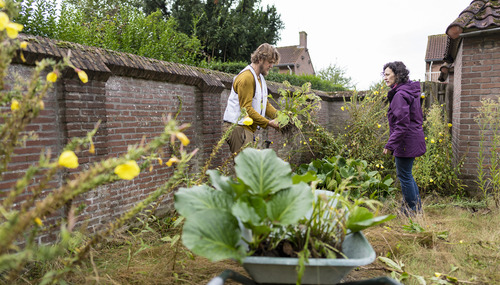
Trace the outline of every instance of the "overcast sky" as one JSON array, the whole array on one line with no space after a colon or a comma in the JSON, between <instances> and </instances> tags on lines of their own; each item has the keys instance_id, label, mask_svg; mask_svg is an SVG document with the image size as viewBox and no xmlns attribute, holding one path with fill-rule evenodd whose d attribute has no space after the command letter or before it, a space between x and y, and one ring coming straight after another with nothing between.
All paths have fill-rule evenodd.
<instances>
[{"instance_id":1,"label":"overcast sky","mask_svg":"<svg viewBox=\"0 0 500 285\"><path fill-rule=\"evenodd\" d=\"M285 27L281 32L281 39L276 46L299 45L299 31L307 32L308 47L312 62L316 72L327 67L331 64L336 64L345 69L347 73L357 85L357 90L367 90L371 84L381 80L381 73L384 64L391 61L403 61L410 71L410 80L424 80L425 74L425 55L428 35L444 34L447 28L472 1L467 0L317 0L262 0L263 7L269 4L274 4L284 23Z\"/></svg>"}]
</instances>

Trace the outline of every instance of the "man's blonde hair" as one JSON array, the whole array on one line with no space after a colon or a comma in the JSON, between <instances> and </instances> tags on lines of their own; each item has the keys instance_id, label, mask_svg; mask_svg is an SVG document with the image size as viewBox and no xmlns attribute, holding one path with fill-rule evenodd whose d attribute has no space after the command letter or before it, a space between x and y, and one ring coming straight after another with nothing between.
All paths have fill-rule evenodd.
<instances>
[{"instance_id":1,"label":"man's blonde hair","mask_svg":"<svg viewBox=\"0 0 500 285\"><path fill-rule=\"evenodd\" d=\"M277 50L277 48L267 43L263 43L252 53L251 58L251 62L254 63L259 63L266 60L275 64L277 64L279 61L280 56Z\"/></svg>"}]
</instances>

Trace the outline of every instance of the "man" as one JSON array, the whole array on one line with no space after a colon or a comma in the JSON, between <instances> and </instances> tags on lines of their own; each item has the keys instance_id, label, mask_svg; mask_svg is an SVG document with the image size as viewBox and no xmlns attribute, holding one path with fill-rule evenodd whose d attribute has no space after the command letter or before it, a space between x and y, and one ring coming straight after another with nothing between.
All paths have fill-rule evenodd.
<instances>
[{"instance_id":1,"label":"man","mask_svg":"<svg viewBox=\"0 0 500 285\"><path fill-rule=\"evenodd\" d=\"M249 116L253 121L250 125L245 125L243 122L245 118L241 119L227 140L232 153L239 151L243 146L253 141L254 133L258 127L265 128L269 127L278 128L278 124L276 120L269 120L265 118L268 117L274 119L276 116L276 110L268 101L268 90L264 77L279 59L279 54L276 48L266 43L259 46L251 55L251 64L245 68L234 78L232 87L224 115L224 129L226 130L237 121L241 113L241 108L245 108Z\"/></svg>"}]
</instances>

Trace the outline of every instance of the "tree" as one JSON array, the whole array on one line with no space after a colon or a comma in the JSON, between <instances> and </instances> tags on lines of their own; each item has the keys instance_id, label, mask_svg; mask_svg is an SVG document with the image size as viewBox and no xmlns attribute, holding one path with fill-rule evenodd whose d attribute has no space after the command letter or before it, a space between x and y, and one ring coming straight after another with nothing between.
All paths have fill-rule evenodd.
<instances>
[{"instance_id":1,"label":"tree","mask_svg":"<svg viewBox=\"0 0 500 285\"><path fill-rule=\"evenodd\" d=\"M262 43L266 42L274 45L279 39L279 31L283 28L283 24L277 11L274 6L268 6L264 10L260 5L260 0L241 0L237 1L233 0L208 0L204 1L200 0L175 0L173 3L171 17L175 18L179 24L179 30L190 35L196 35L200 40L209 59L218 59L224 61L248 61L251 53Z\"/></svg>"},{"instance_id":2,"label":"tree","mask_svg":"<svg viewBox=\"0 0 500 285\"><path fill-rule=\"evenodd\" d=\"M341 67L334 63L335 64L330 64L327 68L323 69L318 72L318 75L321 79L332 82L335 85L339 85L344 87L348 89L355 88L355 84L353 83L351 77L346 76L346 69L345 67Z\"/></svg>"}]
</instances>

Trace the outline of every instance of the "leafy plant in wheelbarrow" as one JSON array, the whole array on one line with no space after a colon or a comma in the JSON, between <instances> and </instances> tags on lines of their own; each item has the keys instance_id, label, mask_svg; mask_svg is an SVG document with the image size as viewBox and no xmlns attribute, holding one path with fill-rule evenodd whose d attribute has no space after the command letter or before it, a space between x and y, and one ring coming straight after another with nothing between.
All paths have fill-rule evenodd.
<instances>
[{"instance_id":1,"label":"leafy plant in wheelbarrow","mask_svg":"<svg viewBox=\"0 0 500 285\"><path fill-rule=\"evenodd\" d=\"M175 208L185 219L182 237L183 244L194 253L214 261L225 259L234 259L242 263L249 273L257 282L268 283L281 283L274 280L258 280L260 273L253 273L244 265L256 255L289 260L293 271L292 278L300 283L308 264L314 259L336 258L346 260L350 258L344 251L345 241L359 231L392 218L392 216L375 217L372 211L362 205L375 209L376 201L360 199L351 201L343 193L318 190L313 189L318 177L310 173L292 176L291 166L276 156L272 149L261 150L246 148L235 159L236 179L220 175L219 171L209 170L211 185L200 185L189 188L180 188L175 195ZM359 232L353 239L365 239ZM273 275L280 281L286 280L272 273L263 275Z\"/></svg>"}]
</instances>

